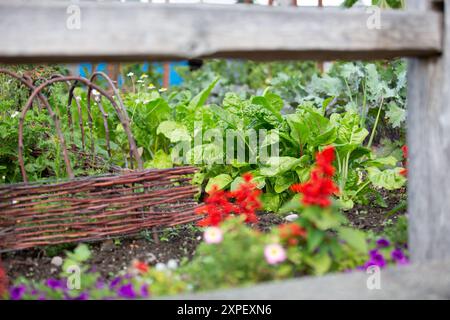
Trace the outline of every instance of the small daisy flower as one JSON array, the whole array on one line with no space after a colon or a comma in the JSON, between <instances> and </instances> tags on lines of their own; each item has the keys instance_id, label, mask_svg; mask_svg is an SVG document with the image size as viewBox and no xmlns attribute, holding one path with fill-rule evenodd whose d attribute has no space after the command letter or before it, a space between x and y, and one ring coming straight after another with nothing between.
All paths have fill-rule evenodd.
<instances>
[{"instance_id":1,"label":"small daisy flower","mask_svg":"<svg viewBox=\"0 0 450 320\"><path fill-rule=\"evenodd\" d=\"M167 91L167 88L161 88L157 91L162 92L163 92Z\"/></svg>"},{"instance_id":2,"label":"small daisy flower","mask_svg":"<svg viewBox=\"0 0 450 320\"><path fill-rule=\"evenodd\" d=\"M14 118L18 116L19 114L18 110L17 112L16 110L11 116L11 118Z\"/></svg>"},{"instance_id":3,"label":"small daisy flower","mask_svg":"<svg viewBox=\"0 0 450 320\"><path fill-rule=\"evenodd\" d=\"M132 72L130 72L126 75L129 77L133 77L134 75L134 73Z\"/></svg>"},{"instance_id":4,"label":"small daisy flower","mask_svg":"<svg viewBox=\"0 0 450 320\"><path fill-rule=\"evenodd\" d=\"M174 259L170 259L167 263L167 268L173 270L177 269L178 265L177 261Z\"/></svg>"},{"instance_id":5,"label":"small daisy flower","mask_svg":"<svg viewBox=\"0 0 450 320\"><path fill-rule=\"evenodd\" d=\"M99 96L100 94L100 92L95 89L94 90L93 88L92 93L94 96Z\"/></svg>"},{"instance_id":6,"label":"small daisy flower","mask_svg":"<svg viewBox=\"0 0 450 320\"><path fill-rule=\"evenodd\" d=\"M167 268L165 264L160 262L155 265L155 270L159 271L163 271L167 270Z\"/></svg>"},{"instance_id":7,"label":"small daisy flower","mask_svg":"<svg viewBox=\"0 0 450 320\"><path fill-rule=\"evenodd\" d=\"M286 260L286 253L284 249L281 245L277 244L270 244L265 247L264 252L264 253L267 263L274 265L282 262Z\"/></svg>"},{"instance_id":8,"label":"small daisy flower","mask_svg":"<svg viewBox=\"0 0 450 320\"><path fill-rule=\"evenodd\" d=\"M206 243L211 244L215 244L220 243L223 239L223 234L221 229L217 227L210 227L206 229L204 233L204 239Z\"/></svg>"}]
</instances>

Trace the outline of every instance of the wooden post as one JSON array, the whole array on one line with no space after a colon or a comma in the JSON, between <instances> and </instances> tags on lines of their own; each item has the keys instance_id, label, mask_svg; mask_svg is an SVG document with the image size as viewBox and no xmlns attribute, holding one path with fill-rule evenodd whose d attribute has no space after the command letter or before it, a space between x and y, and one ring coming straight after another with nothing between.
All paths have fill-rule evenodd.
<instances>
[{"instance_id":1,"label":"wooden post","mask_svg":"<svg viewBox=\"0 0 450 320\"><path fill-rule=\"evenodd\" d=\"M168 62L164 62L163 65L163 78L162 85L164 88L168 88L170 84L170 65ZM166 3L168 3L171 1L169 0L165 0Z\"/></svg>"},{"instance_id":2,"label":"wooden post","mask_svg":"<svg viewBox=\"0 0 450 320\"><path fill-rule=\"evenodd\" d=\"M321 74L322 73L324 72L324 63L323 61L319 61L318 63L317 61L317 66ZM322 0L318 0L318 7L323 7L323 2Z\"/></svg>"},{"instance_id":3,"label":"wooden post","mask_svg":"<svg viewBox=\"0 0 450 320\"><path fill-rule=\"evenodd\" d=\"M445 0L444 27L442 56L435 57L409 59L408 80L408 140L409 152L408 193L409 233L409 244L413 262L420 262L450 258L450 102L450 0ZM432 1L418 0L410 0L407 8L424 11L432 9Z\"/></svg>"}]
</instances>

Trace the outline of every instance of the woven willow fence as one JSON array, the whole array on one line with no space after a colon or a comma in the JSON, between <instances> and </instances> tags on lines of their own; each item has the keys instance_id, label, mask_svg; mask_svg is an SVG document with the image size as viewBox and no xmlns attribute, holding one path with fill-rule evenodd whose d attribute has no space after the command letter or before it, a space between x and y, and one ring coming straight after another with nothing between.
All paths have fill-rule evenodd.
<instances>
[{"instance_id":1,"label":"woven willow fence","mask_svg":"<svg viewBox=\"0 0 450 320\"><path fill-rule=\"evenodd\" d=\"M84 78L56 75L36 86L32 79L20 76L7 70L0 69L0 73L13 77L29 88L32 92L20 116L19 123L18 159L24 183L5 185L0 185L0 251L24 249L36 246L75 242L99 240L112 237L138 234L144 230L181 224L196 221L199 217L195 213L196 204L193 199L199 188L190 184L191 176L196 171L196 167L185 167L143 170L142 159L137 149L126 110L112 81L104 73L94 73L90 81ZM137 164L137 170L123 170L115 165L109 167L111 173L103 176L75 178L69 158L69 153L59 118L42 92L45 87L58 82L68 83L69 87L69 95L67 109L67 117L70 130L70 142L74 141L74 127L71 109L74 101L80 115L81 106L73 94L77 84L85 84L88 88L87 110L89 131L92 136L93 122L91 115L91 94L94 88L111 103L127 135L130 148L130 158L134 158ZM48 112L52 117L61 148L69 180L60 182L45 181L28 183L24 157L23 131L26 114L35 105L38 101L37 107ZM86 140L83 120L78 125L81 132L81 151L72 143L70 150L83 160L85 165L92 168L103 166L106 162L95 153L94 139L91 135L90 150L86 150ZM101 103L101 99L97 99L96 103L102 114L106 138L106 148L110 156L110 144L108 124L108 115ZM112 90L111 95L92 82L99 76L105 78Z\"/></svg>"}]
</instances>

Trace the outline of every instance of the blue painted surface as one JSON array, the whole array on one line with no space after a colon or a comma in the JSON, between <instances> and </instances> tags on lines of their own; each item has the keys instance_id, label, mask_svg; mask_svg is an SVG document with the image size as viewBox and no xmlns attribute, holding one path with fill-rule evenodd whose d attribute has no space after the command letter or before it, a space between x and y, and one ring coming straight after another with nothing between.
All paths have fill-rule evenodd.
<instances>
[{"instance_id":1,"label":"blue painted surface","mask_svg":"<svg viewBox=\"0 0 450 320\"><path fill-rule=\"evenodd\" d=\"M179 66L187 66L189 62L185 61L180 61L176 62L170 62L169 84L170 86L182 84L183 80L180 75L176 72L175 68ZM88 77L92 72L93 66L89 63L81 63L78 68L80 76L84 77ZM163 63L152 63L156 71L162 74L163 72ZM99 72L100 71L107 72L107 63L100 63L97 68ZM141 70L144 72L148 72L150 63L146 62L142 64ZM119 87L123 85L124 81L123 77L119 75L118 83L119 81Z\"/></svg>"}]
</instances>

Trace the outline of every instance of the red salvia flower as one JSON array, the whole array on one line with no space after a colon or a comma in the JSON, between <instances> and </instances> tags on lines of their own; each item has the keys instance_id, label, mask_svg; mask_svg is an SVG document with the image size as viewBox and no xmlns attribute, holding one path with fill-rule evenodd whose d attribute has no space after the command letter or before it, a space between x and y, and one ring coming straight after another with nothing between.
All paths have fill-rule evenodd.
<instances>
[{"instance_id":1,"label":"red salvia flower","mask_svg":"<svg viewBox=\"0 0 450 320\"><path fill-rule=\"evenodd\" d=\"M8 278L6 272L3 267L1 261L0 262L0 299L2 299L6 293L8 288Z\"/></svg>"},{"instance_id":2,"label":"red salvia flower","mask_svg":"<svg viewBox=\"0 0 450 320\"><path fill-rule=\"evenodd\" d=\"M404 168L400 171L400 174L406 177L408 173L408 168L407 170L408 162L408 149L407 145L405 145L400 149L402 149L403 157L404 158L403 163Z\"/></svg>"},{"instance_id":3,"label":"red salvia flower","mask_svg":"<svg viewBox=\"0 0 450 320\"><path fill-rule=\"evenodd\" d=\"M205 204L197 209L196 213L203 215L207 216L198 222L199 226L216 226L218 225L231 215L245 215L246 219L245 222L257 222L256 211L262 207L259 197L261 192L252 181L252 176L248 173L243 175L244 182L240 185L238 189L234 191L228 191L218 190L217 186L213 186L209 196L205 201Z\"/></svg>"},{"instance_id":4,"label":"red salvia flower","mask_svg":"<svg viewBox=\"0 0 450 320\"><path fill-rule=\"evenodd\" d=\"M305 206L316 205L323 207L328 207L331 203L330 196L340 191L332 179L335 170L332 164L334 160L334 153L335 151L333 145L325 148L322 152L317 153L316 158L316 166L311 170L310 178L307 182L299 184L295 184L290 187L292 191L303 194L302 202Z\"/></svg>"},{"instance_id":5,"label":"red salvia flower","mask_svg":"<svg viewBox=\"0 0 450 320\"><path fill-rule=\"evenodd\" d=\"M133 268L137 270L138 271L143 274L148 272L149 270L149 266L145 263L137 260L133 262Z\"/></svg>"},{"instance_id":6,"label":"red salvia flower","mask_svg":"<svg viewBox=\"0 0 450 320\"><path fill-rule=\"evenodd\" d=\"M306 237L307 233L305 229L296 223L290 223L288 224L284 224L279 226L279 230L280 238L284 241L286 241L289 245L293 246L298 244L299 240Z\"/></svg>"},{"instance_id":7,"label":"red salvia flower","mask_svg":"<svg viewBox=\"0 0 450 320\"><path fill-rule=\"evenodd\" d=\"M321 170L322 173L327 176L331 177L334 175L335 169L332 164L334 160L335 156L335 150L333 146L327 146L322 152L318 152L316 155L316 167Z\"/></svg>"}]
</instances>

